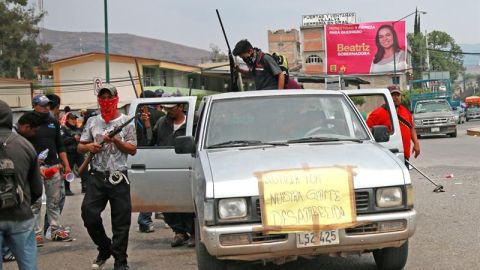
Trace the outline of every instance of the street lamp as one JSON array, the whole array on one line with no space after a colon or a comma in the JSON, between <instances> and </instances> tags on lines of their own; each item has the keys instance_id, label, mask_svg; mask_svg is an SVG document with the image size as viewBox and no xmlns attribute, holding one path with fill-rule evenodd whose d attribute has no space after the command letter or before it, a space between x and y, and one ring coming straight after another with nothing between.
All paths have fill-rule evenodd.
<instances>
[{"instance_id":1,"label":"street lamp","mask_svg":"<svg viewBox=\"0 0 480 270\"><path fill-rule=\"evenodd\" d=\"M421 14L426 14L428 13L424 11L420 11L416 10L415 11L393 22L392 21L392 26L394 29L394 25L398 22L411 16L412 15L420 13ZM394 84L397 85L398 83L396 73L396 50L394 50L393 58L394 62Z\"/></svg>"}]
</instances>

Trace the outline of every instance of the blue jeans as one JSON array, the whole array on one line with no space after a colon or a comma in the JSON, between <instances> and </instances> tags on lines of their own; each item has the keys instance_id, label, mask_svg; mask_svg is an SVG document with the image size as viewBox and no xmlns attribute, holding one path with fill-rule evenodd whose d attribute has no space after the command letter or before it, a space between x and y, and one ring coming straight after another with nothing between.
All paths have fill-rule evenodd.
<instances>
[{"instance_id":1,"label":"blue jeans","mask_svg":"<svg viewBox=\"0 0 480 270\"><path fill-rule=\"evenodd\" d=\"M140 212L138 216L138 217L137 221L140 227L140 229L147 229L149 225L150 225L153 223L152 218L152 212Z\"/></svg>"},{"instance_id":2,"label":"blue jeans","mask_svg":"<svg viewBox=\"0 0 480 270\"><path fill-rule=\"evenodd\" d=\"M34 225L36 220L32 218L28 220L19 222L17 221L0 221L0 246L2 246L6 243L16 258L19 270L37 270L37 257L36 259L37 251L36 246ZM2 270L2 264L0 264L0 270Z\"/></svg>"}]
</instances>

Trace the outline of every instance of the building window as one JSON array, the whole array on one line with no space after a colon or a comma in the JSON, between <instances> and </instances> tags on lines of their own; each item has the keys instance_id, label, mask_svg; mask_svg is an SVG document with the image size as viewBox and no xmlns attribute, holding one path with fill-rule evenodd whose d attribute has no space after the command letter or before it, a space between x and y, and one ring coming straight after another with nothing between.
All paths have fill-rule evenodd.
<instances>
[{"instance_id":1,"label":"building window","mask_svg":"<svg viewBox=\"0 0 480 270\"><path fill-rule=\"evenodd\" d=\"M307 57L306 62L307 63L311 64L318 63L323 63L323 60L317 55L311 55Z\"/></svg>"}]
</instances>

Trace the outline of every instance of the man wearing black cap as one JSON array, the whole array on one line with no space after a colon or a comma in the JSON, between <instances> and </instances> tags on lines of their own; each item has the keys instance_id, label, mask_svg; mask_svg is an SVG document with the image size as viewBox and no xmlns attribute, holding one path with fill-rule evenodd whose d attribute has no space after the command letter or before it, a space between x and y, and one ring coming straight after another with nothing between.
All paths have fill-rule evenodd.
<instances>
[{"instance_id":1,"label":"man wearing black cap","mask_svg":"<svg viewBox=\"0 0 480 270\"><path fill-rule=\"evenodd\" d=\"M42 176L44 183L46 199L47 200L46 209L47 220L50 225L51 229L52 240L57 241L72 241L69 232L63 229L59 221L61 213L61 204L64 193L63 176L60 169L63 168L65 175L71 172L60 131L60 122L52 116L49 110L49 106L52 106L51 101L44 95L38 95L33 98L32 102L35 114L39 117L41 124L36 134L29 139L33 145L38 154L47 149L49 150L47 158L43 162L40 172L54 169L54 174L47 176L43 174ZM37 217L36 230L36 238L38 247L43 245L43 237L39 219ZM42 203L40 198L32 206L32 210L35 216L39 217ZM63 165L60 164L60 160Z\"/></svg>"},{"instance_id":2,"label":"man wearing black cap","mask_svg":"<svg viewBox=\"0 0 480 270\"><path fill-rule=\"evenodd\" d=\"M80 140L80 136L82 131L77 125L77 120L78 116L71 112L68 112L65 117L65 125L62 126L61 131L69 162L70 165L77 165L79 168L84 161L84 155L77 152L77 147ZM88 173L85 169L81 176L81 192L85 194ZM70 182L65 180L65 192L68 197L74 195L70 188Z\"/></svg>"},{"instance_id":3,"label":"man wearing black cap","mask_svg":"<svg viewBox=\"0 0 480 270\"><path fill-rule=\"evenodd\" d=\"M420 146L415 129L413 119L410 111L401 104L401 92L398 86L394 85L388 86L388 88L392 97L396 110L397 115L399 120L400 128L403 143L405 159L409 160L411 153L411 140L413 143L413 149L414 157L417 158L420 153ZM390 113L386 104L374 110L368 117L366 121L367 125L371 128L376 125L384 125L388 127L390 134L393 130L390 118Z\"/></svg>"},{"instance_id":4,"label":"man wearing black cap","mask_svg":"<svg viewBox=\"0 0 480 270\"><path fill-rule=\"evenodd\" d=\"M90 117L83 130L78 147L80 153L92 152L96 155L91 164L92 172L81 208L84 224L91 238L98 248L99 253L92 265L92 269L100 269L112 254L114 258L114 270L120 270L129 269L127 262L127 251L129 232L131 221L131 207L130 188L127 173L127 157L136 153L137 143L134 125L127 125L119 134L112 138L106 136L110 131L126 122L129 117L117 111L119 97L115 87L108 85L99 90L97 99L100 109L100 115ZM109 201L110 203L113 236L111 240L106 234L102 221L101 214ZM106 142L103 146L99 143Z\"/></svg>"}]
</instances>

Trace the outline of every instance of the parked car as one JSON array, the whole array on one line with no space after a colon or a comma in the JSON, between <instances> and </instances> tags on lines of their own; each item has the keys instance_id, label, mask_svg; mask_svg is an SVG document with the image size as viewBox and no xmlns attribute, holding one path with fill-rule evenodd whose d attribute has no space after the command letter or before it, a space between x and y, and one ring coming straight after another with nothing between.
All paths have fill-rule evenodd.
<instances>
[{"instance_id":1,"label":"parked car","mask_svg":"<svg viewBox=\"0 0 480 270\"><path fill-rule=\"evenodd\" d=\"M466 114L465 110L461 107L457 107L453 108L453 113L454 113L457 124L462 124L466 122Z\"/></svg>"},{"instance_id":2,"label":"parked car","mask_svg":"<svg viewBox=\"0 0 480 270\"><path fill-rule=\"evenodd\" d=\"M466 120L467 122L473 119L479 119L480 117L480 107L475 105L469 105L466 110Z\"/></svg>"},{"instance_id":3,"label":"parked car","mask_svg":"<svg viewBox=\"0 0 480 270\"><path fill-rule=\"evenodd\" d=\"M416 223L416 212L413 205L413 190L410 175L404 163L403 149L397 114L391 114L394 132L390 134L386 126L376 126L370 131L348 94L374 94L382 97L392 112L396 112L388 89L374 90L337 91L299 90L239 92L205 96L199 106L196 131L193 130L195 97L182 97L133 100L129 115L135 115L142 106L178 102L186 104L187 121L186 136L176 138L174 147L139 147L136 155L129 159L133 211L195 212L197 265L200 270L224 270L234 261L260 261L280 264L301 257L309 258L319 254L342 255L372 253L379 269L403 269L408 257L408 240L414 234Z\"/></svg>"}]
</instances>

